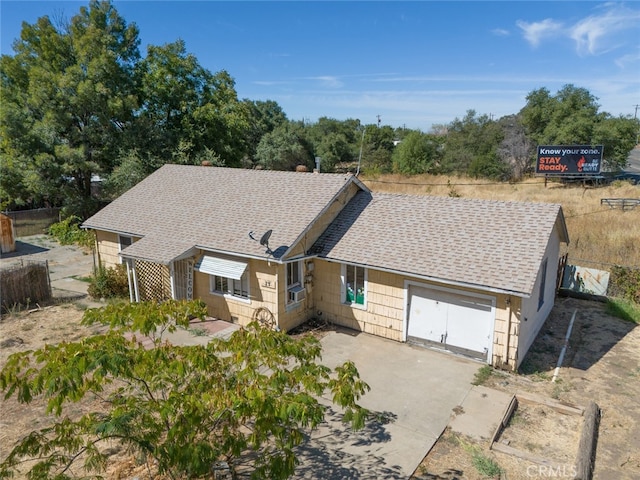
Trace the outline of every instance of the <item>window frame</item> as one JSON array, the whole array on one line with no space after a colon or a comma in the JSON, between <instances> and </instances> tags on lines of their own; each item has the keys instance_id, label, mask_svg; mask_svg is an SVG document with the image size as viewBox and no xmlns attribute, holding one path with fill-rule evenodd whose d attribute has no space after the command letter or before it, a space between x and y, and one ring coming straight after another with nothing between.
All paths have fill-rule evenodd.
<instances>
[{"instance_id":1,"label":"window frame","mask_svg":"<svg viewBox=\"0 0 640 480\"><path fill-rule=\"evenodd\" d=\"M299 291L300 289L304 289L303 278L303 270L304 268L302 260L297 260L286 263L285 269L286 279L286 305L288 306L302 303L305 299L295 302L292 297L295 291ZM297 278L291 278L296 275L297 273Z\"/></svg>"},{"instance_id":2,"label":"window frame","mask_svg":"<svg viewBox=\"0 0 640 480\"><path fill-rule=\"evenodd\" d=\"M119 249L118 251L119 253L134 243L133 237L128 235L126 235L118 234L118 245ZM118 255L119 259L119 263L123 264L124 263L124 258L120 255ZM123 244L123 239L127 239L126 240ZM126 241L130 242L128 243L128 245Z\"/></svg>"},{"instance_id":3,"label":"window frame","mask_svg":"<svg viewBox=\"0 0 640 480\"><path fill-rule=\"evenodd\" d=\"M213 295L223 296L223 297L248 303L251 301L250 288L249 268L247 267L240 280L216 275L208 274L209 280L209 293Z\"/></svg>"},{"instance_id":4,"label":"window frame","mask_svg":"<svg viewBox=\"0 0 640 480\"><path fill-rule=\"evenodd\" d=\"M368 268L361 266L349 264L342 264L341 269L341 303L344 305L350 306L354 308L367 309L368 285ZM348 287L349 269L353 269L353 274L355 278L356 287L354 300L350 301L348 298ZM362 287L357 286L358 272L361 269ZM357 302L359 287L362 290L362 303Z\"/></svg>"},{"instance_id":5,"label":"window frame","mask_svg":"<svg viewBox=\"0 0 640 480\"><path fill-rule=\"evenodd\" d=\"M540 271L541 272L540 285L538 295L538 306L537 310L540 311L545 302L545 298L546 280L548 264L548 258L545 258L542 263Z\"/></svg>"}]
</instances>

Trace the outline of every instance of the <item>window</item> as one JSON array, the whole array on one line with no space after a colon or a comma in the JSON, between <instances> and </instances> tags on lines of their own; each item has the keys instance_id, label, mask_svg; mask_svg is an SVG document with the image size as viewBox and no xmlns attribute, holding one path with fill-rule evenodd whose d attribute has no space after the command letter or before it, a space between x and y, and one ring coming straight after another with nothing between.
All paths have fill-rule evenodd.
<instances>
[{"instance_id":1,"label":"window","mask_svg":"<svg viewBox=\"0 0 640 480\"><path fill-rule=\"evenodd\" d=\"M539 295L538 302L538 310L540 310L544 303L545 289L546 284L547 264L547 260L546 257L542 264L541 271L541 275Z\"/></svg>"},{"instance_id":2,"label":"window","mask_svg":"<svg viewBox=\"0 0 640 480\"><path fill-rule=\"evenodd\" d=\"M219 294L228 295L245 299L249 299L249 279L248 272L246 269L239 280L234 279L217 275L210 275L210 292Z\"/></svg>"},{"instance_id":3,"label":"window","mask_svg":"<svg viewBox=\"0 0 640 480\"><path fill-rule=\"evenodd\" d=\"M352 265L343 265L342 281L343 287L343 301L345 304L358 305L364 306L366 298L366 268Z\"/></svg>"},{"instance_id":4,"label":"window","mask_svg":"<svg viewBox=\"0 0 640 480\"><path fill-rule=\"evenodd\" d=\"M119 251L122 251L133 243L133 241L132 237L128 236L118 235L119 249ZM123 263L123 259L124 258L120 257L120 263Z\"/></svg>"},{"instance_id":5,"label":"window","mask_svg":"<svg viewBox=\"0 0 640 480\"><path fill-rule=\"evenodd\" d=\"M287 283L287 302L288 304L300 302L304 299L305 291L302 281L302 263L298 261L287 263L286 267L287 277L286 275Z\"/></svg>"}]
</instances>

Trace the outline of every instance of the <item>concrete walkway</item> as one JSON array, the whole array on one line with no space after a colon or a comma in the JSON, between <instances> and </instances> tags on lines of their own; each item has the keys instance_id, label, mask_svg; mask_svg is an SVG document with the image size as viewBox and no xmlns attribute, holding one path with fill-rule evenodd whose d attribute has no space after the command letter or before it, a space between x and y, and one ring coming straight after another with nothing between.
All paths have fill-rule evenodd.
<instances>
[{"instance_id":1,"label":"concrete walkway","mask_svg":"<svg viewBox=\"0 0 640 480\"><path fill-rule=\"evenodd\" d=\"M472 387L471 382L482 364L445 353L407 345L365 334L331 332L322 339L324 365L333 367L350 359L356 364L362 378L372 389L360 400L363 406L378 414L378 419L370 422L363 431L353 432L339 421L340 415L333 408L329 409L328 421L317 430L299 450L300 465L294 478L317 479L374 479L409 478L448 424L454 408L462 404Z\"/></svg>"}]
</instances>

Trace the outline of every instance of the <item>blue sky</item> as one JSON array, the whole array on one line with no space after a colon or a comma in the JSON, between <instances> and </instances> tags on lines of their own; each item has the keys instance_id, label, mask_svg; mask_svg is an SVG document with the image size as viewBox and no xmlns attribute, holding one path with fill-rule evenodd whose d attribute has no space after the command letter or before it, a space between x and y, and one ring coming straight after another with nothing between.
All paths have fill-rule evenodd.
<instances>
[{"instance_id":1,"label":"blue sky","mask_svg":"<svg viewBox=\"0 0 640 480\"><path fill-rule=\"evenodd\" d=\"M517 112L526 104L526 94L544 86L554 93L568 83L588 89L598 100L602 110L615 115L635 115L635 105L640 103L640 3L567 2L563 1L442 2L428 1L398 2L300 2L138 1L116 0L115 6L128 23L136 23L140 30L141 52L144 56L148 44L157 45L183 39L188 50L210 71L226 70L235 80L239 98L276 101L291 120L315 121L322 116L339 119L356 118L366 124L376 123L379 114L382 125L429 130L433 124L448 123L472 109L495 118ZM32 24L39 16L74 15L85 2L0 1L2 54L12 54L11 43L19 36L22 20Z\"/></svg>"}]
</instances>

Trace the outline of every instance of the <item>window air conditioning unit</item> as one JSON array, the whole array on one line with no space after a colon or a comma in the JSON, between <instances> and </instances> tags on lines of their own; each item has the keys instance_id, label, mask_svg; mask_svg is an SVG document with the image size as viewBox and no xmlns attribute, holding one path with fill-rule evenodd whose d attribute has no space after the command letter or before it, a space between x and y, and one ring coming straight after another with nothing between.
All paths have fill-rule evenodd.
<instances>
[{"instance_id":1,"label":"window air conditioning unit","mask_svg":"<svg viewBox=\"0 0 640 480\"><path fill-rule=\"evenodd\" d=\"M306 292L305 288L301 287L295 287L289 291L289 296L290 300L294 303L300 302L300 301L304 300Z\"/></svg>"}]
</instances>

